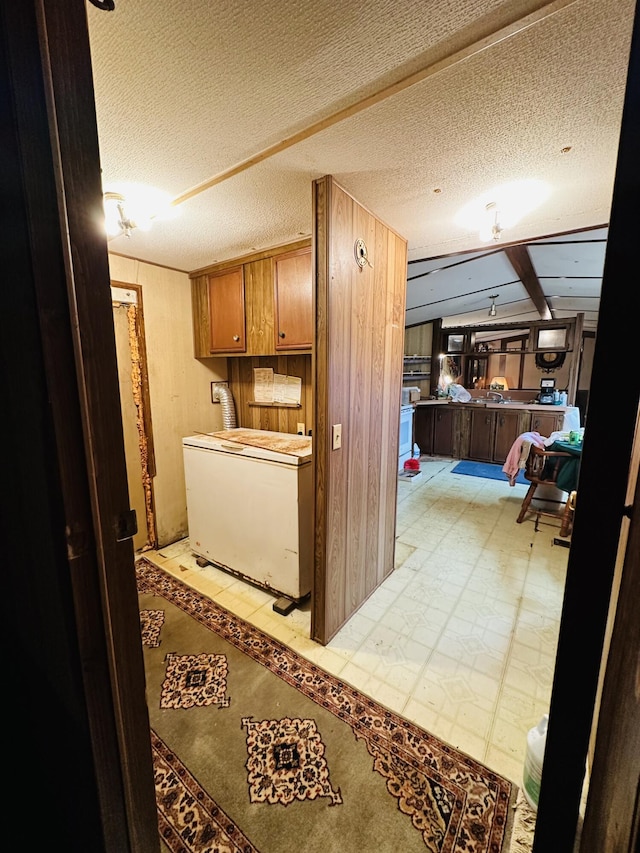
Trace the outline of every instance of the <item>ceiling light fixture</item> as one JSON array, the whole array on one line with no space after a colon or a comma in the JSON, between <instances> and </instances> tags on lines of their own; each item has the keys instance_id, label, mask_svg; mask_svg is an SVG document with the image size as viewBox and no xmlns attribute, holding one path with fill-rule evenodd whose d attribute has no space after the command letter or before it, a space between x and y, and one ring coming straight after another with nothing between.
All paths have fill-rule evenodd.
<instances>
[{"instance_id":1,"label":"ceiling light fixture","mask_svg":"<svg viewBox=\"0 0 640 853\"><path fill-rule=\"evenodd\" d=\"M502 233L502 228L500 222L500 211L496 202L488 202L485 207L485 216L479 232L480 239L486 242L490 240L498 241Z\"/></svg>"},{"instance_id":2,"label":"ceiling light fixture","mask_svg":"<svg viewBox=\"0 0 640 853\"><path fill-rule=\"evenodd\" d=\"M104 224L108 237L112 239L123 236L130 237L132 231L149 231L153 223L175 218L180 211L173 205L169 194L146 185L131 183L109 183L103 192Z\"/></svg>"},{"instance_id":3,"label":"ceiling light fixture","mask_svg":"<svg viewBox=\"0 0 640 853\"><path fill-rule=\"evenodd\" d=\"M551 188L547 183L534 179L523 179L491 188L475 198L458 211L455 217L455 223L466 231L480 232L480 240L485 241L499 240L504 232L510 230L525 217L545 202L551 193Z\"/></svg>"},{"instance_id":4,"label":"ceiling light fixture","mask_svg":"<svg viewBox=\"0 0 640 853\"><path fill-rule=\"evenodd\" d=\"M493 295L489 297L492 301L488 314L489 317L495 317L497 312L496 309L495 301L498 297L498 295Z\"/></svg>"},{"instance_id":5,"label":"ceiling light fixture","mask_svg":"<svg viewBox=\"0 0 640 853\"><path fill-rule=\"evenodd\" d=\"M130 237L132 230L136 227L136 223L127 215L125 207L126 203L124 196L119 193L113 192L105 192L104 197L105 228L109 237L123 236Z\"/></svg>"}]
</instances>

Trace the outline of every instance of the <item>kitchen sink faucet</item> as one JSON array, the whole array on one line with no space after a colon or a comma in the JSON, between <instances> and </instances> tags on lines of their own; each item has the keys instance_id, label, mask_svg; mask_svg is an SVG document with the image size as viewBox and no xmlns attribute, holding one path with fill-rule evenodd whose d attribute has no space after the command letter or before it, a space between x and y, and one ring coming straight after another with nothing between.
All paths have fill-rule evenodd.
<instances>
[{"instance_id":1,"label":"kitchen sink faucet","mask_svg":"<svg viewBox=\"0 0 640 853\"><path fill-rule=\"evenodd\" d=\"M486 392L488 397L490 395L495 395L500 403L504 400L504 396L499 392L491 390L490 390Z\"/></svg>"}]
</instances>

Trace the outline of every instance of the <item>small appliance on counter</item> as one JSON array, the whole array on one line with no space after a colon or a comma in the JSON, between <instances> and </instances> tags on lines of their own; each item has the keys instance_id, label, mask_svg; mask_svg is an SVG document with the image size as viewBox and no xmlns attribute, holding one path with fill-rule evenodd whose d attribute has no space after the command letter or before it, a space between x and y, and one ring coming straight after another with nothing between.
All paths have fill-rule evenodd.
<instances>
[{"instance_id":1,"label":"small appliance on counter","mask_svg":"<svg viewBox=\"0 0 640 853\"><path fill-rule=\"evenodd\" d=\"M543 378L540 383L540 391L538 397L538 403L546 405L553 405L555 401L555 386L556 380L551 378Z\"/></svg>"}]
</instances>

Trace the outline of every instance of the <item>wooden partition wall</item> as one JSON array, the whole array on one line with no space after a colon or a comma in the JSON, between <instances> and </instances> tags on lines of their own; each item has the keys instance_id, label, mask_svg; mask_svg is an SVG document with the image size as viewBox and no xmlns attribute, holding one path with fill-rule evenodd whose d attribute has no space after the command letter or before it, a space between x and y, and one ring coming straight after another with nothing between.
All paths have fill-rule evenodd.
<instances>
[{"instance_id":1,"label":"wooden partition wall","mask_svg":"<svg viewBox=\"0 0 640 853\"><path fill-rule=\"evenodd\" d=\"M403 355L407 254L407 242L359 204L328 175L314 183L314 256L316 288L316 334L314 356L315 404L314 450L316 485L316 546L311 633L315 640L326 644L393 569L397 491L398 442ZM333 450L334 425L341 427L341 447ZM358 248L357 241L363 239L365 248Z\"/></svg>"}]
</instances>

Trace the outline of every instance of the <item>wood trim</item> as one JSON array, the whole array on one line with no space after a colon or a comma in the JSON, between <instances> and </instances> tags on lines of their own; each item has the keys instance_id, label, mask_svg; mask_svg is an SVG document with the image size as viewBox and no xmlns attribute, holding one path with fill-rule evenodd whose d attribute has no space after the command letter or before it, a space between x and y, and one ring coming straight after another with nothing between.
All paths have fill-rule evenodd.
<instances>
[{"instance_id":1,"label":"wood trim","mask_svg":"<svg viewBox=\"0 0 640 853\"><path fill-rule=\"evenodd\" d=\"M274 340L275 336L275 312L273 288L274 270L274 258L269 256L264 258L254 260L243 265L245 286L245 301L246 355L257 356L266 356L275 354Z\"/></svg>"},{"instance_id":2,"label":"wood trim","mask_svg":"<svg viewBox=\"0 0 640 853\"><path fill-rule=\"evenodd\" d=\"M640 90L633 83L640 74L640 19L636 16L631 47L601 294L589 395L588 420L583 447L557 652L533 853L573 850L601 667L608 665L602 656L629 477L638 473L631 466L640 394L640 375L637 370L626 370L624 393L617 395L615 406L616 463L607 470L606 496L603 500L602 451L611 441L611 403L601 392L610 385L612 352L618 364L629 366L637 363L637 349L634 334L620 334L620 283L637 264L638 207L637 202L637 154L640 131ZM626 695L613 702L615 721L601 713L599 725L614 725L630 714ZM595 777L590 786L586 808L603 793L602 780ZM603 849L583 835L580 849L586 853ZM629 552L629 570L640 571L640 552ZM628 815L617 812L611 817L620 831L630 820ZM639 649L623 642L627 662L639 654Z\"/></svg>"},{"instance_id":3,"label":"wood trim","mask_svg":"<svg viewBox=\"0 0 640 853\"><path fill-rule=\"evenodd\" d=\"M500 27L492 28L488 16L484 22L477 21L468 44L457 50L452 51L435 62L429 57L425 66L399 80L324 118L283 139L193 187L187 190L172 200L172 205L178 205L211 188L335 125L443 71L469 59L522 32L577 2L577 0L551 0L522 18L512 18ZM477 39L477 33L483 29L487 33L482 37Z\"/></svg>"},{"instance_id":4,"label":"wood trim","mask_svg":"<svg viewBox=\"0 0 640 853\"><path fill-rule=\"evenodd\" d=\"M210 325L209 298L209 282L208 275L202 275L191 280L192 330L193 328L194 358L211 358L210 345L211 332Z\"/></svg>"},{"instance_id":5,"label":"wood trim","mask_svg":"<svg viewBox=\"0 0 640 853\"><path fill-rule=\"evenodd\" d=\"M329 246L331 231L329 214L332 202L332 187L330 178L326 176L313 183L313 217L315 241L313 255L315 274L315 344L313 356L314 402L314 424L315 531L314 536L315 543L311 621L311 638L322 643L326 633L325 611L326 607L325 576L327 533L327 471L329 447L328 424L328 339L327 331L329 275Z\"/></svg>"},{"instance_id":6,"label":"wood trim","mask_svg":"<svg viewBox=\"0 0 640 853\"><path fill-rule=\"evenodd\" d=\"M248 401L247 405L250 407L280 408L284 408L301 409L303 404L294 403L278 402L268 402L252 401Z\"/></svg>"},{"instance_id":7,"label":"wood trim","mask_svg":"<svg viewBox=\"0 0 640 853\"><path fill-rule=\"evenodd\" d=\"M307 237L298 241L288 243L225 260L220 262L216 262L203 268L198 269L189 273L189 277L193 279L203 275L207 275L213 272L220 271L239 265L270 258L275 256L311 246L311 238Z\"/></svg>"},{"instance_id":8,"label":"wood trim","mask_svg":"<svg viewBox=\"0 0 640 853\"><path fill-rule=\"evenodd\" d=\"M68 463L70 454L79 457L87 467L86 480L82 471L69 467L64 483L68 530L85 533L70 545L70 566L78 625L79 654L81 658L106 850L151 851L159 846L138 605L131 539L118 540L118 518L129 509L119 398L106 238L95 230L95 212L102 209L102 192L86 9L83 0L72 0L64 4L34 2L38 22L52 156L47 169L55 175L60 221L53 243L50 230L44 242L62 255L66 279L75 363L73 388L78 390L83 440L70 447L69 412L59 412L54 428L63 460ZM53 348L48 370L52 403L68 376L57 376L57 352ZM42 234L40 205L31 205L33 234ZM39 284L48 288L54 264L40 270ZM89 493L92 527L86 527L84 500ZM33 181L45 180L42 171L32 174ZM34 253L41 255L40 246L34 246ZM45 348L51 341L44 335ZM33 142L22 140L25 148Z\"/></svg>"}]
</instances>

